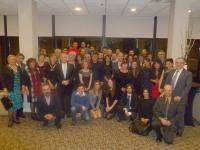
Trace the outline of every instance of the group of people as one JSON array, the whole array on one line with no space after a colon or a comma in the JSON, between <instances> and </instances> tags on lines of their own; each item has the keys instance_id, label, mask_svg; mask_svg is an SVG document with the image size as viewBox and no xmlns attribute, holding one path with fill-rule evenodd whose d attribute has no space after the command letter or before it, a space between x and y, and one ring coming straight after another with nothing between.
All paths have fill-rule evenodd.
<instances>
[{"instance_id":1,"label":"group of people","mask_svg":"<svg viewBox=\"0 0 200 150\"><path fill-rule=\"evenodd\" d=\"M8 127L12 127L14 123L19 125L20 121L19 118L24 117L23 110L23 101L26 96L29 103L30 101L31 115L32 119L42 121L44 126L47 126L50 122L54 122L57 128L61 128L61 120L65 117L72 117L72 125L76 125L79 117L87 122L92 119L105 118L109 120L115 118L120 122L126 120L133 122L138 121L145 125L149 125L156 133L157 137L157 141L161 141L162 137L166 143L172 143L175 135L180 136L183 134L184 126L184 115L187 102L187 96L191 87L192 81L192 74L184 68L185 62L184 58L176 58L174 67L173 59L167 58L165 51L159 50L155 56L145 49L138 51L130 49L128 54L124 53L119 49L104 48L100 51L95 50L95 48L86 47L85 42L81 42L80 47L77 42L73 42L71 47L62 51L61 49L55 49L53 54L47 55L46 50L42 48L39 52L38 59L32 58L28 58L25 65L23 62L25 58L23 54L19 53L15 55L10 54L7 59L8 63L1 72L1 80L4 93L13 103L12 108L8 110L9 116Z\"/></svg>"}]
</instances>

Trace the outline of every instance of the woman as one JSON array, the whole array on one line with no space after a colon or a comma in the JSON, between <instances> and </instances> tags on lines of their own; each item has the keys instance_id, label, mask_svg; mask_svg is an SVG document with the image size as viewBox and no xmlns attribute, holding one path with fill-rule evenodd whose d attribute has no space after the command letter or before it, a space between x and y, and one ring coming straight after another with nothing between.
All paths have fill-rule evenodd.
<instances>
[{"instance_id":1,"label":"woman","mask_svg":"<svg viewBox=\"0 0 200 150\"><path fill-rule=\"evenodd\" d=\"M146 58L144 61L144 64L142 72L143 70L143 78L142 76L143 80L143 88L147 88L150 92L152 88L151 80L150 82L150 80L152 72L151 63L150 59Z\"/></svg>"},{"instance_id":2,"label":"woman","mask_svg":"<svg viewBox=\"0 0 200 150\"><path fill-rule=\"evenodd\" d=\"M28 97L28 101L30 102L31 112L31 116L33 120L37 120L38 119L36 113L36 105L38 96L41 94L41 89L42 79L38 66L37 68L37 63L35 58L29 58L27 61L27 71L29 78L29 87L28 85L30 93Z\"/></svg>"},{"instance_id":3,"label":"woman","mask_svg":"<svg viewBox=\"0 0 200 150\"><path fill-rule=\"evenodd\" d=\"M28 92L27 89L24 84L24 78L23 74L21 70L16 64L16 58L14 55L10 55L7 57L8 65L3 69L2 74L2 82L4 91L4 95L8 97L11 101L13 105L12 106L8 111L8 116L9 118L8 123L8 127L12 127L13 125L13 123L19 124L20 123L19 118L16 117L16 110L22 108L22 102L23 104L22 96L22 92L24 93Z\"/></svg>"},{"instance_id":4,"label":"woman","mask_svg":"<svg viewBox=\"0 0 200 150\"><path fill-rule=\"evenodd\" d=\"M45 59L45 55L41 54L39 54L38 58L38 62L37 63L40 73L40 74L42 78L42 82L46 83L47 79L46 81L45 72L46 68L48 64Z\"/></svg>"},{"instance_id":5,"label":"woman","mask_svg":"<svg viewBox=\"0 0 200 150\"><path fill-rule=\"evenodd\" d=\"M50 85L51 89L54 90L57 88L57 76L55 70L55 69L57 65L57 58L56 54L51 54L49 60L48 64L47 64L45 72L45 76L49 85Z\"/></svg>"},{"instance_id":6,"label":"woman","mask_svg":"<svg viewBox=\"0 0 200 150\"><path fill-rule=\"evenodd\" d=\"M128 119L129 121L133 121L137 116L136 114L138 99L138 97L134 90L134 88L132 84L127 84L126 89L126 93L125 93L120 101L120 102L118 106L118 114L119 120L117 121L122 121Z\"/></svg>"},{"instance_id":7,"label":"woman","mask_svg":"<svg viewBox=\"0 0 200 150\"><path fill-rule=\"evenodd\" d=\"M163 69L159 82L159 92L162 93L163 91L163 87L164 89L165 82L170 71L173 70L173 59L172 58L168 58L167 60L166 58L164 65L165 63L165 69Z\"/></svg>"},{"instance_id":8,"label":"woman","mask_svg":"<svg viewBox=\"0 0 200 150\"><path fill-rule=\"evenodd\" d=\"M113 77L112 76L112 65L111 58L107 55L105 56L104 69L104 80L107 82L109 78Z\"/></svg>"},{"instance_id":9,"label":"woman","mask_svg":"<svg viewBox=\"0 0 200 150\"><path fill-rule=\"evenodd\" d=\"M126 61L125 61L121 63L121 66L118 72L115 73L114 77L116 84L116 93L117 99L121 99L123 94L125 93L126 89L126 85L129 83L131 83L131 75L128 69L128 63L127 65Z\"/></svg>"},{"instance_id":10,"label":"woman","mask_svg":"<svg viewBox=\"0 0 200 150\"><path fill-rule=\"evenodd\" d=\"M116 96L115 86L114 81L111 78L107 80L109 81L104 85L103 94L104 92L104 99L105 99L103 111L104 111L104 118L107 118L108 120L113 118L114 117L116 113L118 100L117 101L115 94Z\"/></svg>"},{"instance_id":11,"label":"woman","mask_svg":"<svg viewBox=\"0 0 200 150\"><path fill-rule=\"evenodd\" d=\"M94 86L93 89L90 90L89 93L91 105L92 108L90 112L91 112L91 114L94 119L101 118L102 114L101 115L101 110L102 96L102 92L100 80L99 82L98 80L94 82Z\"/></svg>"},{"instance_id":12,"label":"woman","mask_svg":"<svg viewBox=\"0 0 200 150\"><path fill-rule=\"evenodd\" d=\"M82 68L79 72L79 82L83 84L84 84L85 88L86 86L86 91L90 91L89 90L91 87L93 77L91 76L93 76L92 71L89 66L89 65L88 61L84 61L82 65Z\"/></svg>"},{"instance_id":13,"label":"woman","mask_svg":"<svg viewBox=\"0 0 200 150\"><path fill-rule=\"evenodd\" d=\"M144 89L143 91L143 95L141 99L138 102L138 114L139 118L136 120L134 122L136 126L134 127L139 128L141 128L140 125L147 126L150 128L146 129L146 131L142 131L144 132L139 134L143 135L148 135L148 132L149 134L151 128L150 125L151 127L151 122L153 114L153 109L154 103L155 101L150 98L150 94L148 90L149 89ZM136 122L142 122L138 124Z\"/></svg>"},{"instance_id":14,"label":"woman","mask_svg":"<svg viewBox=\"0 0 200 150\"><path fill-rule=\"evenodd\" d=\"M153 64L152 72L151 76L151 80L150 78L152 84L152 88L151 95L153 99L157 99L157 98L159 95L159 82L162 72L162 64L160 60L155 60Z\"/></svg>"},{"instance_id":15,"label":"woman","mask_svg":"<svg viewBox=\"0 0 200 150\"><path fill-rule=\"evenodd\" d=\"M134 59L134 55L128 55L128 69L131 70L132 68L132 63Z\"/></svg>"},{"instance_id":16,"label":"woman","mask_svg":"<svg viewBox=\"0 0 200 150\"><path fill-rule=\"evenodd\" d=\"M131 82L135 89L135 91L139 97L140 96L142 95L142 89L143 77L142 79L143 75L142 70L140 68L139 62L137 60L133 60L132 64L131 73L131 78L132 76L131 80L132 80Z\"/></svg>"}]
</instances>

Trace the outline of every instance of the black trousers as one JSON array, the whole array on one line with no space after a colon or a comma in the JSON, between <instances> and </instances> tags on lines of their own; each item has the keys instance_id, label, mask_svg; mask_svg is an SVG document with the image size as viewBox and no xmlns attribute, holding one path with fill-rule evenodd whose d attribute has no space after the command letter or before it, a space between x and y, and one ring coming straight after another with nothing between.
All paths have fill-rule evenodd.
<instances>
[{"instance_id":1,"label":"black trousers","mask_svg":"<svg viewBox=\"0 0 200 150\"><path fill-rule=\"evenodd\" d=\"M152 120L152 129L155 130L157 137L158 138L163 138L166 143L168 144L172 144L174 140L176 132L175 127L173 125L169 126L163 126L160 121L161 120L159 120L155 118Z\"/></svg>"},{"instance_id":2,"label":"black trousers","mask_svg":"<svg viewBox=\"0 0 200 150\"><path fill-rule=\"evenodd\" d=\"M71 86L61 86L58 90L58 92L60 100L61 111L63 116L63 118L66 113L67 117L70 117L71 101L72 90Z\"/></svg>"}]
</instances>

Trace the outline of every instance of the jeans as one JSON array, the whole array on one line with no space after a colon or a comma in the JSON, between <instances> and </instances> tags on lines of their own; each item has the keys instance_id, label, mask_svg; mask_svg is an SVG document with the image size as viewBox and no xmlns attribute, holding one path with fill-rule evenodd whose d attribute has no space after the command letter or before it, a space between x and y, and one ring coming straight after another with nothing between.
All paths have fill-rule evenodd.
<instances>
[{"instance_id":1,"label":"jeans","mask_svg":"<svg viewBox=\"0 0 200 150\"><path fill-rule=\"evenodd\" d=\"M89 121L90 119L89 115L88 110L84 110L80 107L78 107L72 106L71 109L71 113L72 121L75 122L76 122L76 115L77 113L81 113L81 118L84 120Z\"/></svg>"}]
</instances>

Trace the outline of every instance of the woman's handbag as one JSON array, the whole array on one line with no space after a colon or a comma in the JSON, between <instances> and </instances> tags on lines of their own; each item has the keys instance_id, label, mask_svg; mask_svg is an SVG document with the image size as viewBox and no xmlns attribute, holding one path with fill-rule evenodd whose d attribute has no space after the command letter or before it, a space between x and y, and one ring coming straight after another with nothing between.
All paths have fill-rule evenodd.
<instances>
[{"instance_id":1,"label":"woman's handbag","mask_svg":"<svg viewBox=\"0 0 200 150\"><path fill-rule=\"evenodd\" d=\"M1 101L4 107L7 111L11 108L12 108L13 104L11 100L7 97L5 97L5 96L1 98Z\"/></svg>"},{"instance_id":2,"label":"woman's handbag","mask_svg":"<svg viewBox=\"0 0 200 150\"><path fill-rule=\"evenodd\" d=\"M151 130L151 126L150 123L145 124L145 123L138 119L137 119L130 125L129 129L131 133L132 132L140 135L147 136Z\"/></svg>"}]
</instances>

